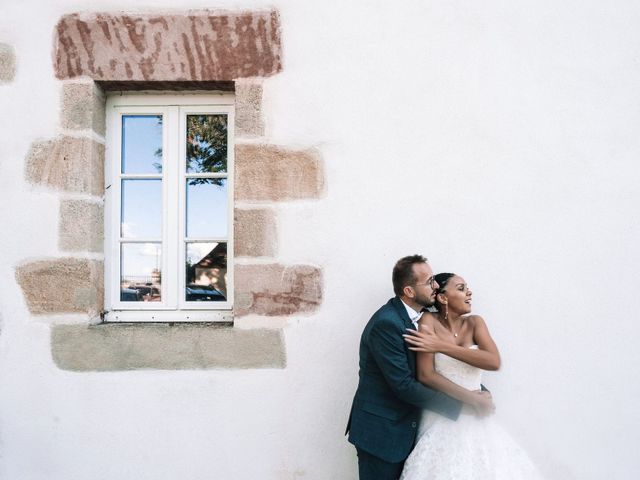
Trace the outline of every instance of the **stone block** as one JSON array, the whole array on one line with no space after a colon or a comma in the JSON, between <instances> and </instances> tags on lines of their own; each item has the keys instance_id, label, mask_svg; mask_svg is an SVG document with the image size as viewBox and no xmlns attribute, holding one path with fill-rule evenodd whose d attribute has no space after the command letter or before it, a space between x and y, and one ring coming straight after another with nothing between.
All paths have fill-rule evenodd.
<instances>
[{"instance_id":1,"label":"stone block","mask_svg":"<svg viewBox=\"0 0 640 480\"><path fill-rule=\"evenodd\" d=\"M71 82L64 82L62 89L62 96L60 118L62 128L73 130L83 130L87 129L92 130L101 135L105 136L105 96L101 89L93 82L85 82L81 83Z\"/></svg>"},{"instance_id":2,"label":"stone block","mask_svg":"<svg viewBox=\"0 0 640 480\"><path fill-rule=\"evenodd\" d=\"M248 256L252 257L267 256L274 256L276 251L277 233L275 214L272 209L242 209L236 208L234 214L234 248L235 256Z\"/></svg>"},{"instance_id":3,"label":"stone block","mask_svg":"<svg viewBox=\"0 0 640 480\"><path fill-rule=\"evenodd\" d=\"M59 245L61 250L66 251L78 251L103 252L104 224L103 208L102 204L81 200L62 200L60 207L59 232Z\"/></svg>"},{"instance_id":4,"label":"stone block","mask_svg":"<svg viewBox=\"0 0 640 480\"><path fill-rule=\"evenodd\" d=\"M180 324L102 324L93 326L79 325L54 325L51 332L52 358L60 369L75 371L117 371L147 369L166 370L283 368L287 365L284 341L280 331L265 329L244 330L210 325Z\"/></svg>"},{"instance_id":5,"label":"stone block","mask_svg":"<svg viewBox=\"0 0 640 480\"><path fill-rule=\"evenodd\" d=\"M322 300L322 273L319 268L307 265L295 265L287 266L278 264L236 265L234 273L235 293L234 314L238 316L253 314L272 316L288 315L313 312L318 308Z\"/></svg>"},{"instance_id":6,"label":"stone block","mask_svg":"<svg viewBox=\"0 0 640 480\"><path fill-rule=\"evenodd\" d=\"M264 124L262 112L262 100L263 92L262 85L258 83L245 81L237 81L235 88L235 133L236 137L256 137L264 135Z\"/></svg>"},{"instance_id":7,"label":"stone block","mask_svg":"<svg viewBox=\"0 0 640 480\"><path fill-rule=\"evenodd\" d=\"M6 44L0 43L0 83L6 83L14 81L16 70L16 58L14 48L11 46Z\"/></svg>"},{"instance_id":8,"label":"stone block","mask_svg":"<svg viewBox=\"0 0 640 480\"><path fill-rule=\"evenodd\" d=\"M18 266L16 270L16 278L24 294L29 311L33 314L84 313L95 315L103 309L104 290L103 285L103 263L99 261L75 258L53 258L29 263Z\"/></svg>"},{"instance_id":9,"label":"stone block","mask_svg":"<svg viewBox=\"0 0 640 480\"><path fill-rule=\"evenodd\" d=\"M26 176L28 181L34 184L42 184L53 188L70 192L97 195L104 195L104 158L105 150L103 145L89 138L80 138L68 136L60 136L50 140L38 141L33 143L27 156Z\"/></svg>"},{"instance_id":10,"label":"stone block","mask_svg":"<svg viewBox=\"0 0 640 480\"><path fill-rule=\"evenodd\" d=\"M293 150L273 145L255 144L237 144L235 148L235 198L239 201L280 201L319 198L323 192L324 178L322 163L319 152L315 149Z\"/></svg>"},{"instance_id":11,"label":"stone block","mask_svg":"<svg viewBox=\"0 0 640 480\"><path fill-rule=\"evenodd\" d=\"M251 77L267 77L282 70L282 52L279 15L276 10L264 11L218 12L204 11L170 15L83 13L64 15L56 26L54 41L54 68L57 79L65 79L87 76L95 80L174 81L225 81Z\"/></svg>"}]
</instances>

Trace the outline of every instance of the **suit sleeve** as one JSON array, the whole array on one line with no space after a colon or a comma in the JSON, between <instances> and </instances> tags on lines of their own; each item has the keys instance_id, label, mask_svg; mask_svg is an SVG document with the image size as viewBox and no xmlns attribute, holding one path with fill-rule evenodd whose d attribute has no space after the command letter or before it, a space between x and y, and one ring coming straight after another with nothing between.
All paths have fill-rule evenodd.
<instances>
[{"instance_id":1,"label":"suit sleeve","mask_svg":"<svg viewBox=\"0 0 640 480\"><path fill-rule=\"evenodd\" d=\"M387 383L398 398L405 402L420 408L427 408L447 417L456 420L462 407L461 402L441 392L432 389L418 382L412 374L408 361L402 334L405 333L399 323L391 319L380 318L372 328L369 335L369 343L372 354Z\"/></svg>"}]
</instances>

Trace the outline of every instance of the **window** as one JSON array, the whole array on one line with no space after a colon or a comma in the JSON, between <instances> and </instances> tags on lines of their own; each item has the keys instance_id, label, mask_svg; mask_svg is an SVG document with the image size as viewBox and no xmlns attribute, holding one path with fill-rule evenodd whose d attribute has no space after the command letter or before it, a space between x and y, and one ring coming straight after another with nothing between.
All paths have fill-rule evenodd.
<instances>
[{"instance_id":1,"label":"window","mask_svg":"<svg viewBox=\"0 0 640 480\"><path fill-rule=\"evenodd\" d=\"M233 94L144 95L110 95L107 100L105 228L105 307L107 321L230 321L233 293Z\"/></svg>"}]
</instances>

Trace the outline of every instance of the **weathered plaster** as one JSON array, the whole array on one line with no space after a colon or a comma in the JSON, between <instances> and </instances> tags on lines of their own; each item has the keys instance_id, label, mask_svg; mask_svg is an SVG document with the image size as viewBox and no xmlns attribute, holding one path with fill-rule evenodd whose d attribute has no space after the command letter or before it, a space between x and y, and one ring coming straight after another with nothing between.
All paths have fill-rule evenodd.
<instances>
[{"instance_id":1,"label":"weathered plaster","mask_svg":"<svg viewBox=\"0 0 640 480\"><path fill-rule=\"evenodd\" d=\"M60 369L76 371L107 371L149 369L165 370L230 368L237 369L260 368L285 368L286 362L284 342L281 331L266 329L245 330L201 324L176 325L162 324L102 324L97 326L74 325L57 325L52 327L51 340L53 360Z\"/></svg>"},{"instance_id":2,"label":"weathered plaster","mask_svg":"<svg viewBox=\"0 0 640 480\"><path fill-rule=\"evenodd\" d=\"M279 15L275 10L268 11L228 12L216 13L208 11L183 15L153 15L94 13L78 13L63 16L56 26L54 44L54 67L57 78L64 79L87 76L95 80L137 80L172 81L189 80L220 81L251 77L268 77L282 70L282 58Z\"/></svg>"},{"instance_id":3,"label":"weathered plaster","mask_svg":"<svg viewBox=\"0 0 640 480\"><path fill-rule=\"evenodd\" d=\"M321 197L324 186L324 176L322 162L319 152L315 149L297 150L288 149L281 146L258 144L237 144L235 151L235 199L241 201L281 201L301 199L312 199Z\"/></svg>"}]
</instances>

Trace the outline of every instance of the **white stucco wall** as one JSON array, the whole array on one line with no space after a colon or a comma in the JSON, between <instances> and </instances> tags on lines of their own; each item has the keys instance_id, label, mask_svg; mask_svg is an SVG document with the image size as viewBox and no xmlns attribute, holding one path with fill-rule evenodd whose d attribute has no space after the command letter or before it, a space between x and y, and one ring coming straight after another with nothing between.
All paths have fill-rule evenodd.
<instances>
[{"instance_id":1,"label":"white stucco wall","mask_svg":"<svg viewBox=\"0 0 640 480\"><path fill-rule=\"evenodd\" d=\"M356 479L356 452L342 436L357 378L357 351L360 332L371 313L391 296L390 271L397 257L418 252L429 256L436 271L449 270L463 274L474 289L476 311L485 316L503 355L503 369L486 377L504 423L551 479L631 479L640 477L640 428L636 307L640 258L640 136L637 131L640 119L640 5L632 1L505 2L339 1L208 2L156 0L152 2L23 0L0 5L0 41L15 46L18 67L15 82L0 86L0 188L2 194L0 250L0 478L9 480ZM32 140L57 134L60 83L54 79L51 63L52 29L62 14L85 10L139 10L278 7L283 27L284 71L265 83L267 137L276 143L318 146L326 162L327 192L324 200L283 205L279 210L280 261L322 265L325 278L325 300L318 314L286 320L287 369L252 371L74 373L58 370L50 359L49 324L85 320L81 317L31 317L13 277L15 265L27 258L57 255L57 193L25 184L24 157Z\"/></svg>"}]
</instances>

